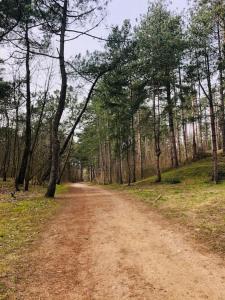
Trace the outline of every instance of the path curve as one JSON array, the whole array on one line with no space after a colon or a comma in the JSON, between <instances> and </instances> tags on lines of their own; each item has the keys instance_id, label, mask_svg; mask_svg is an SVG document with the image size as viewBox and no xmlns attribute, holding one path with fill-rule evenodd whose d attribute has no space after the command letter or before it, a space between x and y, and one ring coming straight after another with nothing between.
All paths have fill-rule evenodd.
<instances>
[{"instance_id":1,"label":"path curve","mask_svg":"<svg viewBox=\"0 0 225 300\"><path fill-rule=\"evenodd\" d=\"M148 300L188 300L198 299L225 300L225 268L219 258L213 255L201 254L182 234L164 222L142 202L129 199L125 196L116 192L107 191L101 188L84 184L76 184L71 187L70 192L65 195L61 211L42 235L38 246L29 256L29 263L24 274L18 284L16 299L71 300L123 300L127 299Z\"/></svg>"}]
</instances>

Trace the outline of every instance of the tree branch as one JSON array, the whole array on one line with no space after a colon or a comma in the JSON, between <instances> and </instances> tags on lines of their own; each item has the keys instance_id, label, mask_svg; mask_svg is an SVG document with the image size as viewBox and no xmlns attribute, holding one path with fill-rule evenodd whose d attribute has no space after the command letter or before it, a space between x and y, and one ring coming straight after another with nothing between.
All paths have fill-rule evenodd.
<instances>
[{"instance_id":1,"label":"tree branch","mask_svg":"<svg viewBox=\"0 0 225 300\"><path fill-rule=\"evenodd\" d=\"M78 116L73 126L64 143L60 151L60 155L61 157L64 153L67 147L70 140L74 134L75 130L81 119L86 110L89 103L91 99L92 95L94 91L94 89L98 81L107 71L100 73L96 78L91 87L85 102L83 107Z\"/></svg>"}]
</instances>

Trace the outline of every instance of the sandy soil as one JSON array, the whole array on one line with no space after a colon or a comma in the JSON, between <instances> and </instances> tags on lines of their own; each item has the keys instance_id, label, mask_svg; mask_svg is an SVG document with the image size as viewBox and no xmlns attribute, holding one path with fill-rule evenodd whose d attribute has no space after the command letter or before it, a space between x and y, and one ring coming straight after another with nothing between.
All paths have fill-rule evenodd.
<instances>
[{"instance_id":1,"label":"sandy soil","mask_svg":"<svg viewBox=\"0 0 225 300\"><path fill-rule=\"evenodd\" d=\"M174 227L168 226L166 222L149 209L144 203L129 199L125 196L115 192L107 191L98 187L76 184L71 187L71 191L64 198L64 204L61 211L42 235L40 241L28 258L28 262L22 274L17 287L16 299L21 299L88 300L121 300L125 299L172 300L200 299L225 300L225 268L221 260L212 254L200 253L194 244L187 239L186 234L179 231Z\"/></svg>"}]
</instances>

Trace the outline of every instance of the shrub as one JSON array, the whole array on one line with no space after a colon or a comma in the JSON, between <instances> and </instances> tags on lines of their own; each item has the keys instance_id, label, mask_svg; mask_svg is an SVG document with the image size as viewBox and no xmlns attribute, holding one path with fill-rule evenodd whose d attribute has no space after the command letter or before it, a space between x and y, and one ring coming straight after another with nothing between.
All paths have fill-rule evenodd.
<instances>
[{"instance_id":1,"label":"shrub","mask_svg":"<svg viewBox=\"0 0 225 300\"><path fill-rule=\"evenodd\" d=\"M181 183L181 180L178 178L174 177L172 178L165 178L164 181L165 183L172 184L177 184Z\"/></svg>"}]
</instances>

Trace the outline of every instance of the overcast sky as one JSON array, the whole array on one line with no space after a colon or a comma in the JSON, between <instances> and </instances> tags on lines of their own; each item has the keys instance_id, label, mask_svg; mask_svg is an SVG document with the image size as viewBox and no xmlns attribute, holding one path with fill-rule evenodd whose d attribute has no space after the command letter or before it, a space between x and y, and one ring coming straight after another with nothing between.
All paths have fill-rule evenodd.
<instances>
[{"instance_id":1,"label":"overcast sky","mask_svg":"<svg viewBox=\"0 0 225 300\"><path fill-rule=\"evenodd\" d=\"M139 19L140 15L146 13L148 5L149 0L111 0L111 2L107 8L107 16L101 25L101 26L96 29L93 33L98 36L107 37L108 32L110 32L106 29L113 25L121 25L125 19L130 19L133 25L135 25L137 19ZM94 40L90 38L79 38L78 40L70 44L68 51L68 55L73 55L75 51L77 53L81 52L84 53L88 50L91 51L101 48L101 42ZM181 11L186 8L187 8L187 4L188 0L171 0L171 6L174 11Z\"/></svg>"},{"instance_id":2,"label":"overcast sky","mask_svg":"<svg viewBox=\"0 0 225 300\"><path fill-rule=\"evenodd\" d=\"M125 19L130 19L132 24L135 25L137 19L140 20L140 15L147 13L148 4L149 0L111 0L111 1L107 8L107 16L98 28L91 32L93 34L100 37L107 38L109 32L112 25L121 25ZM75 55L80 53L85 54L88 49L91 52L95 50L101 50L105 42L100 42L91 38L87 37L82 37L72 42L68 42L66 46L66 54L67 58L72 57ZM181 11L187 7L188 0L171 0L171 8L175 11ZM35 82L43 83L43 75L41 71L34 76L36 76ZM8 49L0 49L2 57L9 57ZM6 78L10 78L12 74L12 69L8 67L5 73ZM48 59L42 58L40 67L46 67ZM54 64L55 74L59 73L58 72L58 64L56 63ZM58 87L59 81L54 79L54 87ZM33 65L34 69L39 66L39 62ZM83 28L80 30L84 30Z\"/></svg>"}]
</instances>

